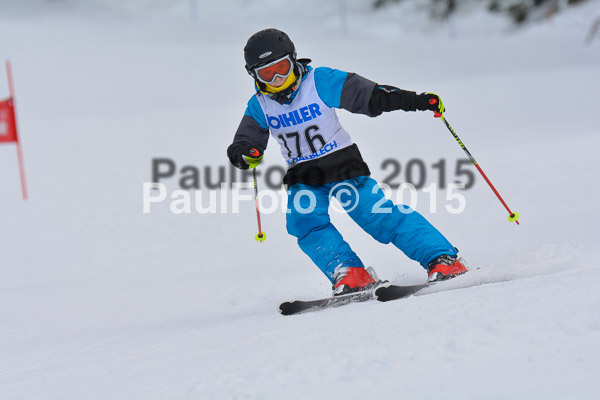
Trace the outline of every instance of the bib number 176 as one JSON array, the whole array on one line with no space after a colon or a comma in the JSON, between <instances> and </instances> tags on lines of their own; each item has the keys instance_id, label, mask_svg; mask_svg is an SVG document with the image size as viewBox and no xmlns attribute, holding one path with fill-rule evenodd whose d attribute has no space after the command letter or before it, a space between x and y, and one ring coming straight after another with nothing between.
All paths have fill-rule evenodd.
<instances>
[{"instance_id":1,"label":"bib number 176","mask_svg":"<svg viewBox=\"0 0 600 400\"><path fill-rule=\"evenodd\" d=\"M314 153L325 146L326 142L322 135L314 132L320 131L318 125L310 125L304 130L302 139L299 131L282 134L279 134L278 137L288 152L288 158L292 158L292 150L290 147L290 143L294 147L295 153L295 157L301 157L303 147L310 151L310 154ZM318 148L315 146L315 142L319 142L321 144ZM301 145L305 143L305 147Z\"/></svg>"}]
</instances>

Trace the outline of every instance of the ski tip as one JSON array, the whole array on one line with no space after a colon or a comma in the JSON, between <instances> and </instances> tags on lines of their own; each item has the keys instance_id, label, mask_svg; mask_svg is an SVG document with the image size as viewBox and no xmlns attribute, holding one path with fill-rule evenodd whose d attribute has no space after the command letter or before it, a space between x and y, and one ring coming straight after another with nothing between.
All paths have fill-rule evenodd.
<instances>
[{"instance_id":1,"label":"ski tip","mask_svg":"<svg viewBox=\"0 0 600 400\"><path fill-rule=\"evenodd\" d=\"M379 286L375 289L373 293L373 298L374 296L375 300L381 301L381 297L385 290L390 287L390 286L389 282L388 284L383 284Z\"/></svg>"},{"instance_id":2,"label":"ski tip","mask_svg":"<svg viewBox=\"0 0 600 400\"><path fill-rule=\"evenodd\" d=\"M381 293L391 286L391 284L389 281L385 280L386 281L380 281L380 282L375 288L373 291L373 295L376 300L377 300L377 292Z\"/></svg>"},{"instance_id":3,"label":"ski tip","mask_svg":"<svg viewBox=\"0 0 600 400\"><path fill-rule=\"evenodd\" d=\"M409 285L405 286L389 284L385 286L380 287L376 289L374 295L377 301L384 302L395 300L403 298L410 296L414 294L420 290L431 285L431 283L425 283L423 284Z\"/></svg>"},{"instance_id":4,"label":"ski tip","mask_svg":"<svg viewBox=\"0 0 600 400\"><path fill-rule=\"evenodd\" d=\"M298 312L296 305L295 306L296 301L287 301L280 304L278 309L280 314L283 315L290 315L294 314Z\"/></svg>"}]
</instances>

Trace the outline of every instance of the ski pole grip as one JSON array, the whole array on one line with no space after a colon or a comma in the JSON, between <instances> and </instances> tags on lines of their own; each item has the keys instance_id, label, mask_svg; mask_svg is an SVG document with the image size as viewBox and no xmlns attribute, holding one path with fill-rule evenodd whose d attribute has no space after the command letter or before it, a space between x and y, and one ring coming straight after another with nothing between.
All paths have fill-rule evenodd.
<instances>
[{"instance_id":1,"label":"ski pole grip","mask_svg":"<svg viewBox=\"0 0 600 400\"><path fill-rule=\"evenodd\" d=\"M430 98L428 102L432 105L436 104L439 101L435 98ZM434 113L434 117L437 118L441 117L442 115L442 113L440 113L437 111L433 111Z\"/></svg>"}]
</instances>

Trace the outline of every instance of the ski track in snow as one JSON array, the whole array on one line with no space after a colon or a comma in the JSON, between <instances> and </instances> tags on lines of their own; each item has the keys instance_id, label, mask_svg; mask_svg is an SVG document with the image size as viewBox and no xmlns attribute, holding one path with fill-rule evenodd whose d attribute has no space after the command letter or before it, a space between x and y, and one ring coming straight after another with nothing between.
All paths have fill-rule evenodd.
<instances>
[{"instance_id":1,"label":"ski track in snow","mask_svg":"<svg viewBox=\"0 0 600 400\"><path fill-rule=\"evenodd\" d=\"M333 4L312 1L293 18L283 18L280 27L290 33L301 57L312 57L314 63L353 71L379 82L412 90L440 92L448 109L447 118L510 206L521 214L521 227L507 222L505 211L480 177L464 194L468 205L461 215L446 213L445 191L438 192L436 213L429 211L428 194L418 193L419 210L458 247L473 271L405 299L384 303L374 301L288 317L278 316L277 307L284 300L321 298L330 295L331 286L286 232L283 212L262 215L268 241L256 245L254 202L243 203L239 213L173 215L167 203L153 205L152 214L142 214L142 183L150 180L152 157L171 157L178 165L211 166L228 166L225 154L253 87L243 68L242 48L249 34L274 22L263 15L265 6L279 11L279 2L254 3L241 1L207 3L196 25L185 19L187 4L179 3L166 11L162 2L123 2L117 7L103 0L88 5L72 2L24 2L19 6L0 0L0 55L12 59L18 119L30 194L28 202L21 202L14 145L0 147L0 399L350 399L383 397L421 399L576 399L599 397L600 319L597 263L600 192L598 185L600 134L595 116L600 88L600 38L587 47L582 43L600 2L591 0L550 20L515 32L480 12L462 15L451 38L447 26L434 26L415 2L404 2L386 12L364 13L364 3L350 0L348 32L340 33ZM429 183L438 173L429 166L445 158L447 182L454 181L455 161L465 156L442 124L424 113L390 113L375 119L338 112L379 182L391 173L379 167L385 158L425 160ZM425 281L425 271L394 248L373 241L345 215L333 213L331 218L366 264L374 266L381 278L405 285ZM271 142L262 168L283 164L275 144ZM170 191L178 188L178 177L165 181ZM4 79L0 79L0 99L8 90ZM306 18L319 22L307 31Z\"/></svg>"}]
</instances>

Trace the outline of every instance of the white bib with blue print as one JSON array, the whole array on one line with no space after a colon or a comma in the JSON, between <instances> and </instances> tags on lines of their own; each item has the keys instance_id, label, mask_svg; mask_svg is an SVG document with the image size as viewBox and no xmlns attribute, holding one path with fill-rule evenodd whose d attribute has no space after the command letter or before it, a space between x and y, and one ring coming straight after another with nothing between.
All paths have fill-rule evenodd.
<instances>
[{"instance_id":1,"label":"white bib with blue print","mask_svg":"<svg viewBox=\"0 0 600 400\"><path fill-rule=\"evenodd\" d=\"M262 94L257 96L260 105L264 113L272 136L279 142L283 156L286 160L289 168L299 163L319 158L351 145L352 141L348 133L340 124L334 108L329 107L323 103L317 92L314 77L314 70L311 70L301 84L299 90L291 104L281 104Z\"/></svg>"}]
</instances>

